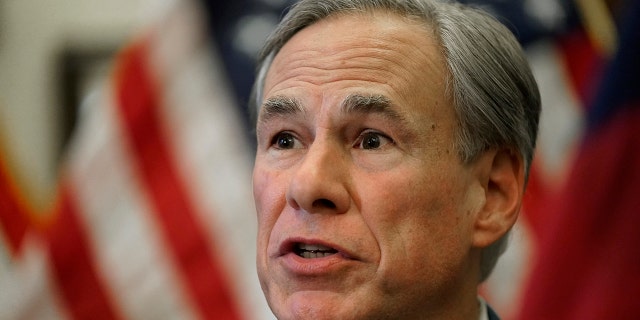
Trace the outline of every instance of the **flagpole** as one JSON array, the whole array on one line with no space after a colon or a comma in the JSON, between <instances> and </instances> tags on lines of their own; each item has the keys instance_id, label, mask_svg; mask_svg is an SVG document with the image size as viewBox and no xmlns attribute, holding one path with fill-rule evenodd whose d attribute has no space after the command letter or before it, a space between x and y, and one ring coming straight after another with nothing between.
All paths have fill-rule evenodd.
<instances>
[{"instance_id":1,"label":"flagpole","mask_svg":"<svg viewBox=\"0 0 640 320\"><path fill-rule=\"evenodd\" d=\"M597 49L606 57L610 57L615 53L617 46L617 33L615 24L611 13L604 0L575 0L579 13L583 21L586 30L589 37Z\"/></svg>"}]
</instances>

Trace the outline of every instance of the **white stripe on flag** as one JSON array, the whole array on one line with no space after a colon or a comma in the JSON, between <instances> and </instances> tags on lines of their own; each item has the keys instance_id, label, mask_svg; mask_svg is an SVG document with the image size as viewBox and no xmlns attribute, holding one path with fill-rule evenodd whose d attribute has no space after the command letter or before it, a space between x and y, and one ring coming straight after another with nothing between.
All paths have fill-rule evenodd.
<instances>
[{"instance_id":1,"label":"white stripe on flag","mask_svg":"<svg viewBox=\"0 0 640 320\"><path fill-rule=\"evenodd\" d=\"M20 254L4 269L0 275L0 319L49 319L53 320L62 319L68 319L69 315L65 313L58 299L58 293L52 281L53 277L51 273L46 247L42 245L40 239L26 234Z\"/></svg>"},{"instance_id":2,"label":"white stripe on flag","mask_svg":"<svg viewBox=\"0 0 640 320\"><path fill-rule=\"evenodd\" d=\"M555 183L551 186L559 186L565 179L574 154L584 130L584 113L580 105L579 99L571 86L571 81L566 73L566 68L553 42L549 41L538 43L527 50L527 55L540 90L542 110L540 118L539 133L536 155L540 170L544 175L545 183Z\"/></svg>"},{"instance_id":3,"label":"white stripe on flag","mask_svg":"<svg viewBox=\"0 0 640 320\"><path fill-rule=\"evenodd\" d=\"M184 174L186 185L197 207L198 217L210 237L214 254L224 257L218 260L225 263L224 270L233 277L231 283L236 296L236 300L247 319L273 319L260 288L255 267L255 249L256 225L255 212L251 192L251 153L238 115L236 103L230 98L228 85L219 77L223 72L216 57L204 44L198 17L192 12L185 11L171 24L165 24L166 29L152 40L153 68L161 82L159 91L163 98L161 117L169 133L167 137L180 170Z\"/></svg>"},{"instance_id":4,"label":"white stripe on flag","mask_svg":"<svg viewBox=\"0 0 640 320\"><path fill-rule=\"evenodd\" d=\"M84 116L68 160L71 183L78 197L78 207L87 230L90 245L96 256L98 269L104 277L107 288L121 314L130 319L195 319L192 307L186 300L172 261L168 257L155 222L149 211L148 200L133 170L130 157L125 148L120 126L116 119L113 96L109 93L96 97L97 101L90 101Z\"/></svg>"}]
</instances>

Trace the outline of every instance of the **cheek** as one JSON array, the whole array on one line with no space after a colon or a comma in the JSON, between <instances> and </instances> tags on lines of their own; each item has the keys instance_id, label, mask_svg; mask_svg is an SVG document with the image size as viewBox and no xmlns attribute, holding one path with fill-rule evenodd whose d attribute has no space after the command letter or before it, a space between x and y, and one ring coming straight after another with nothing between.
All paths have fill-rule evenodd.
<instances>
[{"instance_id":1,"label":"cheek","mask_svg":"<svg viewBox=\"0 0 640 320\"><path fill-rule=\"evenodd\" d=\"M261 169L257 163L253 175L253 194L256 207L258 222L258 235L259 245L266 245L269 235L285 204L284 189L285 191L285 184L281 182L281 178L267 170Z\"/></svg>"},{"instance_id":2,"label":"cheek","mask_svg":"<svg viewBox=\"0 0 640 320\"><path fill-rule=\"evenodd\" d=\"M433 172L420 174L416 171L402 173L376 185L385 187L379 188L369 185L363 194L376 194L377 202L370 200L370 212L376 212L367 217L368 223L375 233L383 254L381 267L390 273L406 275L409 282L414 281L416 277L437 277L436 274L443 274L463 257L469 241L467 237L470 233L465 215L462 186L454 179L455 175Z\"/></svg>"}]
</instances>

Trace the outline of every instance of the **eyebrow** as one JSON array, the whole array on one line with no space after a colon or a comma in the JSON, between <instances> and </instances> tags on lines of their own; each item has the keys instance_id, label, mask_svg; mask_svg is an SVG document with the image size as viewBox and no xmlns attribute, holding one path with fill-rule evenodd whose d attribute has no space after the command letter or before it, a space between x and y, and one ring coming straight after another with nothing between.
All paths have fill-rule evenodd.
<instances>
[{"instance_id":1,"label":"eyebrow","mask_svg":"<svg viewBox=\"0 0 640 320\"><path fill-rule=\"evenodd\" d=\"M283 96L275 96L269 98L263 103L260 114L259 121L263 122L275 117L280 117L288 115L292 115L302 113L304 113L304 109L301 102L297 99L291 97Z\"/></svg>"},{"instance_id":2,"label":"eyebrow","mask_svg":"<svg viewBox=\"0 0 640 320\"><path fill-rule=\"evenodd\" d=\"M398 122L405 122L405 118L393 108L393 103L389 98L383 95L352 94L346 97L341 104L341 112L347 114L381 114L385 117ZM305 109L299 99L286 96L275 96L267 99L263 104L261 110L261 114L259 118L261 122L267 121L275 117L282 117L305 113Z\"/></svg>"},{"instance_id":3,"label":"eyebrow","mask_svg":"<svg viewBox=\"0 0 640 320\"><path fill-rule=\"evenodd\" d=\"M405 121L404 117L393 108L393 103L389 98L383 95L373 95L351 94L342 102L342 110L344 113L351 114L355 113L366 114L378 113L392 120L401 122Z\"/></svg>"}]
</instances>

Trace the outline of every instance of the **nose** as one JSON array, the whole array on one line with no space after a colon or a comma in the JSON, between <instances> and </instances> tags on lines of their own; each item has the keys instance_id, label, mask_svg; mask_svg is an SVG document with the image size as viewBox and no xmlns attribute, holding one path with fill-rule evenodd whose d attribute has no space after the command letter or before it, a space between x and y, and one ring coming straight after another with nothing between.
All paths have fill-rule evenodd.
<instances>
[{"instance_id":1,"label":"nose","mask_svg":"<svg viewBox=\"0 0 640 320\"><path fill-rule=\"evenodd\" d=\"M348 163L348 156L340 146L336 143L316 141L310 146L301 162L294 170L287 193L287 203L296 210L302 210L309 213L343 213L347 211L351 203L351 199L348 189L349 176Z\"/></svg>"}]
</instances>

